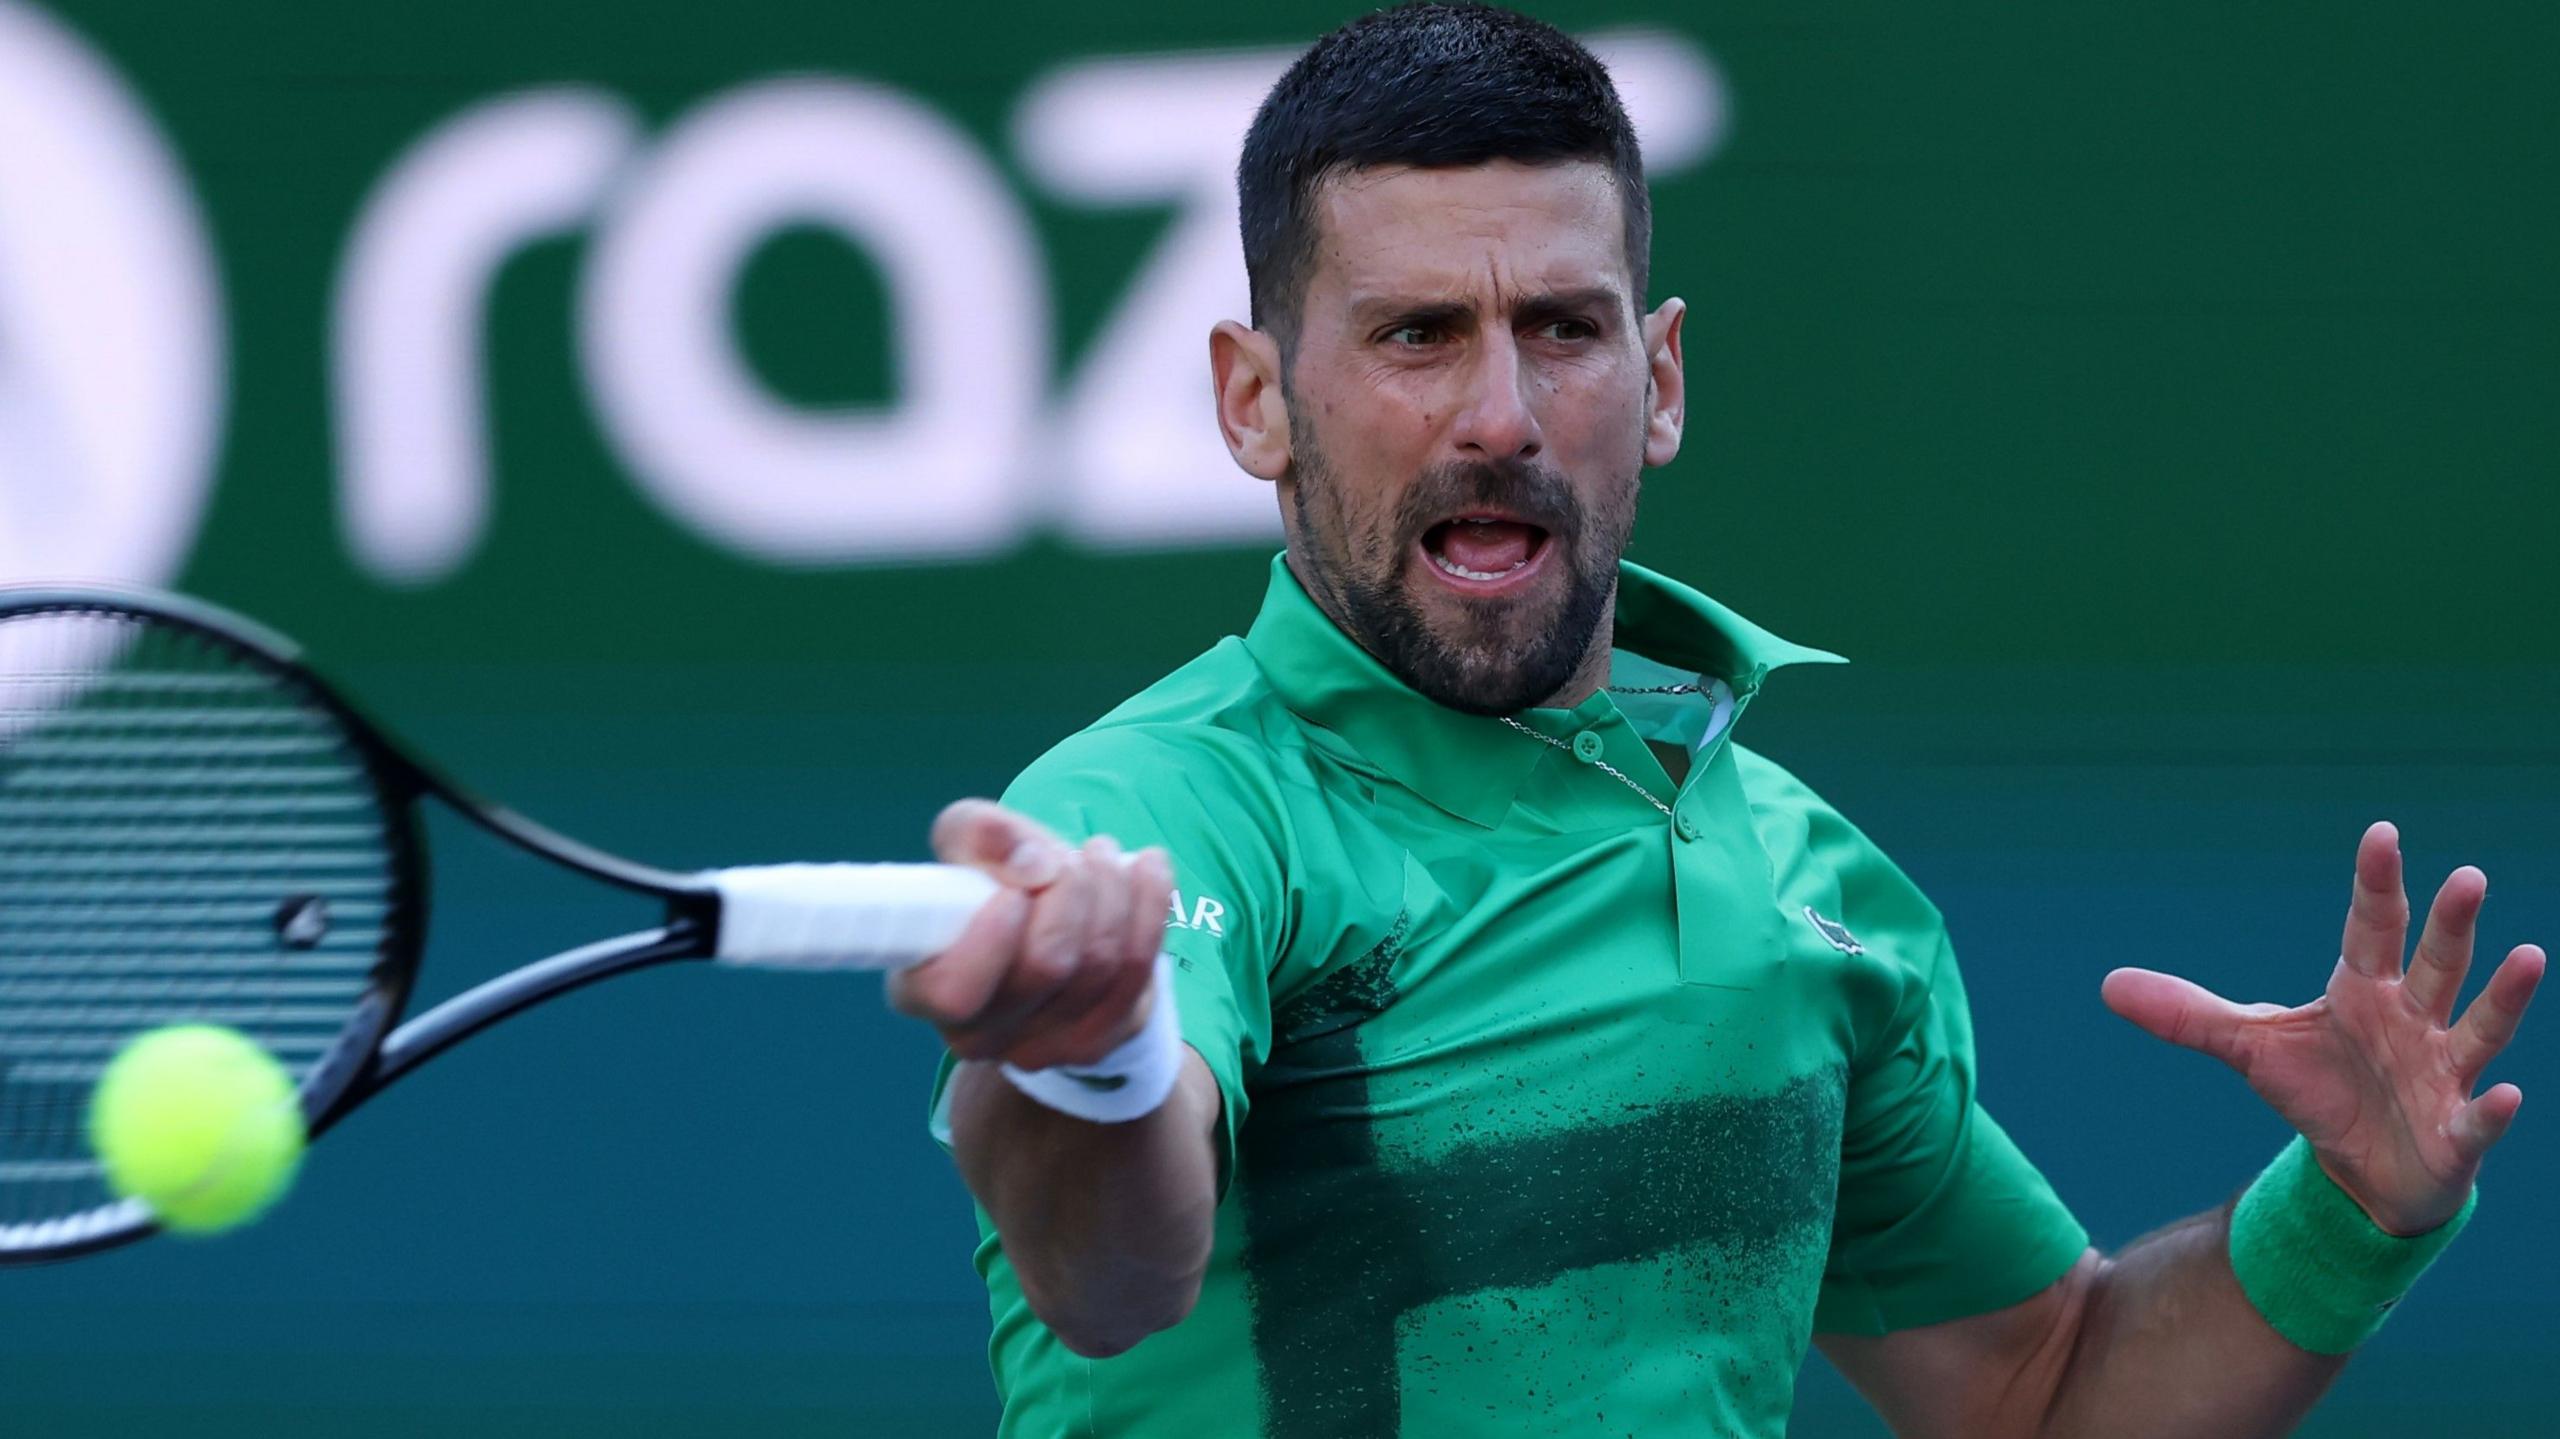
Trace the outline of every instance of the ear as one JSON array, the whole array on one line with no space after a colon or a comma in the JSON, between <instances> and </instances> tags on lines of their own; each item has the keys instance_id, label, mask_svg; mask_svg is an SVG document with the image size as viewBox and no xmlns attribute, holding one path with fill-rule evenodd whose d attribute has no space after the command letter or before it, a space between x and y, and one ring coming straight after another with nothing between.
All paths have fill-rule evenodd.
<instances>
[{"instance_id":1,"label":"ear","mask_svg":"<svg viewBox=\"0 0 2560 1439\"><path fill-rule=\"evenodd\" d=\"M1679 451L1685 418L1685 380L1682 355L1682 335L1686 304L1678 298L1668 299L1642 321L1650 382L1643 457L1649 467L1669 464Z\"/></svg>"},{"instance_id":2,"label":"ear","mask_svg":"<svg viewBox=\"0 0 2560 1439\"><path fill-rule=\"evenodd\" d=\"M1281 356L1275 337L1232 321L1220 321L1210 335L1210 356L1217 415L1221 431L1236 463L1250 475L1274 482L1288 472L1290 460L1290 425L1281 383Z\"/></svg>"}]
</instances>

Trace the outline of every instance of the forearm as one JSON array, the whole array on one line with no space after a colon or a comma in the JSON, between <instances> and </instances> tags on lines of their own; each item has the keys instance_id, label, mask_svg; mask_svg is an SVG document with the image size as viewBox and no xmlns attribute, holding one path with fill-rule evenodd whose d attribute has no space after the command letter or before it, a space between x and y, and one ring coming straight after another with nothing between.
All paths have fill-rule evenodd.
<instances>
[{"instance_id":1,"label":"forearm","mask_svg":"<svg viewBox=\"0 0 2560 1439\"><path fill-rule=\"evenodd\" d=\"M1115 1354L1185 1317L1196 1299L1210 1249L1217 1190L1219 1092L1203 1061L1186 1049L1180 1077L1164 1105L1142 1118L1119 1124L1094 1123L1047 1108L1014 1089L991 1063L963 1063L951 1079L952 1148L962 1177L992 1219L1029 1304L1072 1350L1095 1358Z\"/></svg>"},{"instance_id":2,"label":"forearm","mask_svg":"<svg viewBox=\"0 0 2560 1439\"><path fill-rule=\"evenodd\" d=\"M2057 1347L2050 1404L2038 1433L2048 1439L2247 1439L2289 1433L2343 1368L2345 1357L2308 1353L2279 1335L2251 1304L2234 1275L2229 1257L2229 1204L2146 1235L2111 1258L2085 1264L2071 1276L2069 1343Z\"/></svg>"}]
</instances>

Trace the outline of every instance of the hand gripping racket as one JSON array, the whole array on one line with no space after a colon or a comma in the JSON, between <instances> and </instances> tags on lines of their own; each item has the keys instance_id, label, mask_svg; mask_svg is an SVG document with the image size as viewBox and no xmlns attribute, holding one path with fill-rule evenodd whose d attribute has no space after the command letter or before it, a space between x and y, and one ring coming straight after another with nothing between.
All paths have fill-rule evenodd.
<instances>
[{"instance_id":1,"label":"hand gripping racket","mask_svg":"<svg viewBox=\"0 0 2560 1439\"><path fill-rule=\"evenodd\" d=\"M421 1063L503 1018L600 979L683 959L802 969L893 969L946 948L996 886L976 871L934 864L786 864L679 875L606 855L469 795L403 752L304 665L292 643L238 617L187 598L111 589L0 589L0 1264L74 1258L156 1233L148 1206L112 1194L84 1134L87 1098L106 1062L137 1033L178 1022L228 1024L261 1043L294 1074L307 1127L315 1138ZM429 905L420 801L434 798L498 837L593 879L664 901L663 925L569 950L493 979L401 1024L419 965Z\"/></svg>"}]
</instances>

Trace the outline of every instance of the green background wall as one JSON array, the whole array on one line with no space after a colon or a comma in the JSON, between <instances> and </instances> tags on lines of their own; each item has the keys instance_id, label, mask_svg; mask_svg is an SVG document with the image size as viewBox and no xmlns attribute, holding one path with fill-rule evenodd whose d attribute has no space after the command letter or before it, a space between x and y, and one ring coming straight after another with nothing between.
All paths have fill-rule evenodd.
<instances>
[{"instance_id":1,"label":"green background wall","mask_svg":"<svg viewBox=\"0 0 2560 1439\"><path fill-rule=\"evenodd\" d=\"M2275 1151L2283 1131L2235 1078L2107 1017L2096 982L2121 962L2173 968L2244 999L2308 999L2327 974L2360 825L2399 820L2420 885L2469 860L2493 877L2484 946L2560 938L2559 376L2552 96L2560 23L2546 6L2269 8L2183 3L2144 6L1538 5L1573 29L1650 24L1710 56L1728 110L1709 154L1657 183L1656 291L1690 300L1690 445L1650 486L1634 554L1855 665L1782 677L1748 732L1893 850L1948 912L1967 963L1990 1104L2107 1245L2217 1201ZM586 839L667 865L914 853L939 802L996 788L1042 747L1249 617L1269 547L1253 542L1097 551L1044 526L971 560L776 567L714 544L642 497L601 431L571 317L592 241L574 230L509 258L483 307L493 510L466 560L420 585L380 578L340 532L329 357L334 279L367 196L398 154L465 108L523 87L580 83L620 97L656 128L739 84L796 72L867 79L927 102L974 140L1034 220L1059 378L1074 373L1180 207L1071 204L1024 177L1011 124L1025 90L1063 60L1304 42L1346 6L703 4L179 5L93 1L47 10L118 72L165 132L205 211L228 323L218 485L176 582L294 632L375 711L471 783ZM489 1036L329 1139L292 1200L259 1229L213 1244L158 1243L68 1267L0 1273L0 1429L32 1435L209 1434L936 1435L986 1432L992 1411L966 1201L920 1124L933 1047L859 983L666 972L604 988ZM2560 1062L2546 1015L2498 1072L2530 1095L2473 1226L2303 1433L2550 1434L2560 1263L2536 1199L2560 1185ZM804 226L762 242L732 296L735 340L767 389L809 411L895 400L891 293L861 249ZM643 913L447 833L428 989L437 996ZM1817 1362L1796 1432L1880 1432Z\"/></svg>"}]
</instances>

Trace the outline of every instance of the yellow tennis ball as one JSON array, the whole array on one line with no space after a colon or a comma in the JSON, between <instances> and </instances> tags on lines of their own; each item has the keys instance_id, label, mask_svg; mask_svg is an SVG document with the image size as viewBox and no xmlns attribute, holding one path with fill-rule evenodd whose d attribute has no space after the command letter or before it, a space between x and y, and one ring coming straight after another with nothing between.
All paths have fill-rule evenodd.
<instances>
[{"instance_id":1,"label":"yellow tennis ball","mask_svg":"<svg viewBox=\"0 0 2560 1439\"><path fill-rule=\"evenodd\" d=\"M88 1130L112 1191L148 1203L165 1229L183 1233L214 1233L255 1218L289 1188L306 1141L297 1091L286 1070L253 1040L235 1030L211 1025L182 1025L153 1030L136 1037L106 1066L92 1098Z\"/></svg>"}]
</instances>

